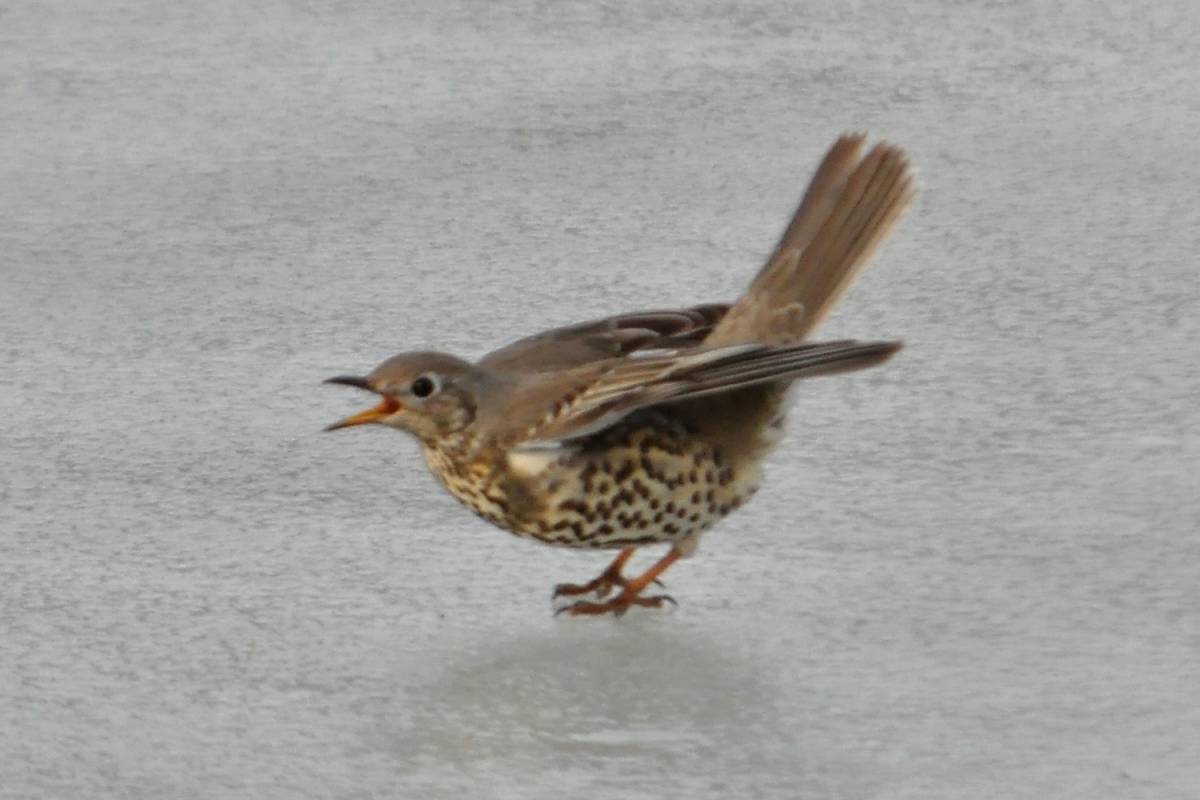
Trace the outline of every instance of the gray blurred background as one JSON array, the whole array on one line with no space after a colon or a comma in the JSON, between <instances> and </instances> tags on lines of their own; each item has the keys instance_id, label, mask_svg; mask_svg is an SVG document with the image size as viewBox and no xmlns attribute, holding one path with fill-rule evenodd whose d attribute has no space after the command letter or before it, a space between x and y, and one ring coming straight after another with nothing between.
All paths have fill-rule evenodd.
<instances>
[{"instance_id":1,"label":"gray blurred background","mask_svg":"<svg viewBox=\"0 0 1200 800\"><path fill-rule=\"evenodd\" d=\"M1194 799L1200 795L1200 371L1197 367L1200 16L1193 3L694 3L110 2L19 0L0 5L0 797L23 798L737 797ZM432 346L471 356L535 329L624 310L734 298L769 250L824 148L843 130L866 130L907 147L921 175L923 196L821 334L904 338L908 349L882 370L806 384L764 492L666 576L680 609L610 620L553 620L548 595L555 581L591 578L603 557L532 546L486 526L441 493L408 440L387 430L317 431L362 405L356 393L318 385L328 375L365 370L395 351Z\"/></svg>"}]
</instances>

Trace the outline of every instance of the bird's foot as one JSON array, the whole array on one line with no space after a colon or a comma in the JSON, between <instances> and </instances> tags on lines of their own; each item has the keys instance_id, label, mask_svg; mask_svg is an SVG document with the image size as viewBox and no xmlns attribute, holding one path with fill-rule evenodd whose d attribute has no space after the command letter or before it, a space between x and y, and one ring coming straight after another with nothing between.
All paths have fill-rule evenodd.
<instances>
[{"instance_id":1,"label":"bird's foot","mask_svg":"<svg viewBox=\"0 0 1200 800\"><path fill-rule=\"evenodd\" d=\"M616 588L624 590L629 587L629 581L619 574L607 570L596 578L583 584L560 583L556 585L552 594L552 598L580 596L594 593L598 598L602 599L606 597ZM655 579L653 583L661 587L666 588L662 581Z\"/></svg>"},{"instance_id":2,"label":"bird's foot","mask_svg":"<svg viewBox=\"0 0 1200 800\"><path fill-rule=\"evenodd\" d=\"M660 608L667 603L673 606L677 606L676 601L668 595L640 596L627 588L610 600L597 602L581 600L557 610L555 616L565 613L570 616L581 616L586 615L595 616L611 613L617 617L622 616L633 606Z\"/></svg>"},{"instance_id":3,"label":"bird's foot","mask_svg":"<svg viewBox=\"0 0 1200 800\"><path fill-rule=\"evenodd\" d=\"M615 587L625 588L627 582L620 574L612 575L607 571L596 578L583 584L560 583L555 586L552 597L556 598L564 596L577 596L595 593L600 599L609 595Z\"/></svg>"},{"instance_id":4,"label":"bird's foot","mask_svg":"<svg viewBox=\"0 0 1200 800\"><path fill-rule=\"evenodd\" d=\"M633 553L633 548L627 548L622 550L601 574L596 578L586 583L580 584L563 583L556 585L552 595L554 599L564 596L577 596L594 593L601 599L605 598L616 588L626 589L629 584L622 574L623 567Z\"/></svg>"},{"instance_id":5,"label":"bird's foot","mask_svg":"<svg viewBox=\"0 0 1200 800\"><path fill-rule=\"evenodd\" d=\"M553 596L576 596L594 591L599 593L598 601L580 600L555 610L555 616L565 613L570 616L597 615L611 613L619 618L632 606L660 608L666 603L678 605L669 595L641 596L641 592L652 584L662 585L657 577L683 554L673 546L670 551L643 574L633 579L622 578L621 569L633 552L632 548L624 549L601 575L593 581L578 586L569 584L557 586ZM611 599L603 599L617 586L621 587L621 592Z\"/></svg>"}]
</instances>

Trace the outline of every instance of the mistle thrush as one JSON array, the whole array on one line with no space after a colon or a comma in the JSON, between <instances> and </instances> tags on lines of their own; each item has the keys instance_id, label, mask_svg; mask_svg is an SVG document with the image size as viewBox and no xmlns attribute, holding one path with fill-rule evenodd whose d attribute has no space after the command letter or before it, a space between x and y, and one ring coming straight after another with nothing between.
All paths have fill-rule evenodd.
<instances>
[{"instance_id":1,"label":"mistle thrush","mask_svg":"<svg viewBox=\"0 0 1200 800\"><path fill-rule=\"evenodd\" d=\"M438 352L407 352L386 360L365 377L340 376L328 380L379 394L379 405L330 426L330 430L374 422L408 432L419 440L428 467L452 495L484 519L516 535L566 547L620 550L614 561L593 582L558 585L555 596L594 595L560 609L570 614L622 614L631 606L659 606L670 597L642 594L674 561L695 551L700 535L747 501L760 486L762 461L778 439L787 409L788 388L800 379L876 366L900 349L897 341L806 341L865 265L916 193L904 152L880 143L863 156L864 136L841 137L826 154L780 241L745 293L734 303L624 314L540 333L496 350L475 363ZM667 543L668 553L638 577L624 578L622 567L637 547Z\"/></svg>"}]
</instances>

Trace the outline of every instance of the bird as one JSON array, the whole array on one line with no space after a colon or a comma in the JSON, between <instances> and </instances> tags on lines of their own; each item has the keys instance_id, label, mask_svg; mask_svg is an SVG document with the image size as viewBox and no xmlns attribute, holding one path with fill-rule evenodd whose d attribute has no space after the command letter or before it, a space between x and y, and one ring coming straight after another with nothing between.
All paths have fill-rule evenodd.
<instances>
[{"instance_id":1,"label":"bird","mask_svg":"<svg viewBox=\"0 0 1200 800\"><path fill-rule=\"evenodd\" d=\"M592 581L555 585L558 612L574 616L622 615L631 608L675 605L675 599L652 588L675 562L694 553L703 534L747 502L763 482L763 461L779 441L798 381L871 367L885 362L901 348L901 341L812 341L809 337L865 266L917 193L905 151L883 141L866 150L866 134L842 134L826 152L781 238L744 293L733 302L626 313L541 332L498 349L473 362L434 350L406 352L385 360L365 376L341 375L325 381L374 393L379 404L326 427L330 431L370 424L395 428L416 438L428 468L450 494L485 520L520 537L563 547L618 551L606 568ZM624 566L639 548L667 544L667 552L638 575L626 576Z\"/></svg>"}]
</instances>

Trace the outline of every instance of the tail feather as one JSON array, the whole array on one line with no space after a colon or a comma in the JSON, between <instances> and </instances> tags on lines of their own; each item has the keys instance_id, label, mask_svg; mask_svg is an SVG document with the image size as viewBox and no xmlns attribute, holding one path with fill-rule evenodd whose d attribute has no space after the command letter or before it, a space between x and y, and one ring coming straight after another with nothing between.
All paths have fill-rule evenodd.
<instances>
[{"instance_id":1,"label":"tail feather","mask_svg":"<svg viewBox=\"0 0 1200 800\"><path fill-rule=\"evenodd\" d=\"M707 337L706 344L757 342L784 344L802 341L830 312L837 301L857 277L916 193L914 182L903 150L881 142L860 160L864 137L859 135L842 136L828 152L777 247L746 292Z\"/></svg>"},{"instance_id":2,"label":"tail feather","mask_svg":"<svg viewBox=\"0 0 1200 800\"><path fill-rule=\"evenodd\" d=\"M866 138L861 133L841 136L830 149L816 171L796 211L776 246L768 263L773 262L776 257L788 250L800 252L809 244L823 222L831 213L834 202L843 192L850 176L861 159L861 151ZM769 272L764 266L757 277L761 278Z\"/></svg>"}]
</instances>

